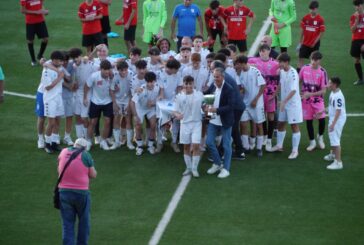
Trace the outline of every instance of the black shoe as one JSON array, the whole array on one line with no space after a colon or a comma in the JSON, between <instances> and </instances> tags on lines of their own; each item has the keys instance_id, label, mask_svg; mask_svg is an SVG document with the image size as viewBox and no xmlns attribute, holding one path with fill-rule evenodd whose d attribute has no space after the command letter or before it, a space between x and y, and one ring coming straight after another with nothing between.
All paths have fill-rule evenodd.
<instances>
[{"instance_id":1,"label":"black shoe","mask_svg":"<svg viewBox=\"0 0 364 245\"><path fill-rule=\"evenodd\" d=\"M240 153L242 154L234 154L232 157L232 159L237 160L245 160L246 158L245 157L245 153Z\"/></svg>"},{"instance_id":2,"label":"black shoe","mask_svg":"<svg viewBox=\"0 0 364 245\"><path fill-rule=\"evenodd\" d=\"M364 85L364 81L362 80L357 80L359 81L355 81L354 84L355 86L360 85Z\"/></svg>"},{"instance_id":3,"label":"black shoe","mask_svg":"<svg viewBox=\"0 0 364 245\"><path fill-rule=\"evenodd\" d=\"M52 148L51 144L47 143L46 144L44 148L46 152L46 153L51 154L54 152Z\"/></svg>"},{"instance_id":4,"label":"black shoe","mask_svg":"<svg viewBox=\"0 0 364 245\"><path fill-rule=\"evenodd\" d=\"M58 144L54 142L52 142L51 147L53 151L61 151L62 149L59 144Z\"/></svg>"}]
</instances>

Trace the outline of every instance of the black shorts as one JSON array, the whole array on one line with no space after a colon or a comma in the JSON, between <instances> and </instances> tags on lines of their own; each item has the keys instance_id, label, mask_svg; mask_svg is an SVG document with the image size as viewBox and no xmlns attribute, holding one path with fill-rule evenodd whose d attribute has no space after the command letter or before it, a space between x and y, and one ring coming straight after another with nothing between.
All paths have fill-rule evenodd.
<instances>
[{"instance_id":1,"label":"black shorts","mask_svg":"<svg viewBox=\"0 0 364 245\"><path fill-rule=\"evenodd\" d=\"M104 105L97 105L92 102L91 102L89 110L89 115L90 119L94 118L98 118L101 117L101 111L104 117L109 117L109 118L113 117L113 106L112 102L108 104Z\"/></svg>"},{"instance_id":2,"label":"black shorts","mask_svg":"<svg viewBox=\"0 0 364 245\"><path fill-rule=\"evenodd\" d=\"M48 32L47 27L45 22L43 20L43 22L32 24L26 24L26 36L27 40L34 40L36 34L39 39L48 38Z\"/></svg>"},{"instance_id":3,"label":"black shorts","mask_svg":"<svg viewBox=\"0 0 364 245\"><path fill-rule=\"evenodd\" d=\"M83 47L96 46L103 43L103 39L101 31L100 33L98 33L87 35L83 35L82 38L82 45Z\"/></svg>"},{"instance_id":4,"label":"black shorts","mask_svg":"<svg viewBox=\"0 0 364 245\"><path fill-rule=\"evenodd\" d=\"M129 26L129 29L125 30L124 28L124 40L127 41L135 41L136 25L134 26Z\"/></svg>"},{"instance_id":5,"label":"black shorts","mask_svg":"<svg viewBox=\"0 0 364 245\"><path fill-rule=\"evenodd\" d=\"M350 53L352 57L356 58L360 58L362 56L364 59L364 52L361 51L362 44L363 46L364 44L364 40L353 40L351 46Z\"/></svg>"},{"instance_id":6,"label":"black shorts","mask_svg":"<svg viewBox=\"0 0 364 245\"><path fill-rule=\"evenodd\" d=\"M247 45L246 40L228 40L228 44L232 44L236 45L240 52L246 52L247 50Z\"/></svg>"},{"instance_id":7,"label":"black shorts","mask_svg":"<svg viewBox=\"0 0 364 245\"><path fill-rule=\"evenodd\" d=\"M305 45L301 45L300 49L299 50L299 58L302 58L309 59L312 52L319 50L320 45L320 41L319 40L313 48L312 48Z\"/></svg>"},{"instance_id":8,"label":"black shorts","mask_svg":"<svg viewBox=\"0 0 364 245\"><path fill-rule=\"evenodd\" d=\"M106 34L110 32L111 30L109 18L109 16L103 16L101 20L102 32L104 34Z\"/></svg>"},{"instance_id":9,"label":"black shorts","mask_svg":"<svg viewBox=\"0 0 364 245\"><path fill-rule=\"evenodd\" d=\"M217 36L219 36L220 42L222 46L223 44L222 40L223 34L223 30L213 29L211 29L211 33L212 39L216 41Z\"/></svg>"}]
</instances>

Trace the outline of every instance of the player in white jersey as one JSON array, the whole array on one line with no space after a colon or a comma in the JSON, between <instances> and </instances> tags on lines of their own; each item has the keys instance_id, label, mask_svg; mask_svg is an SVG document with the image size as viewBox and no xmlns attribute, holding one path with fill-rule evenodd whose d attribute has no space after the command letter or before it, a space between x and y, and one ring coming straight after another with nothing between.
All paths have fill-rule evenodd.
<instances>
[{"instance_id":1,"label":"player in white jersey","mask_svg":"<svg viewBox=\"0 0 364 245\"><path fill-rule=\"evenodd\" d=\"M130 70L135 74L136 74L136 67L135 65L137 61L141 60L141 56L142 50L140 48L136 47L132 47L130 50L129 59L125 61L128 63L129 69Z\"/></svg>"},{"instance_id":2,"label":"player in white jersey","mask_svg":"<svg viewBox=\"0 0 364 245\"><path fill-rule=\"evenodd\" d=\"M156 47L151 47L148 52L149 56L147 62L148 62L147 69L147 70L155 73L156 74L161 71L163 67L163 63L161 61L160 54L160 50Z\"/></svg>"},{"instance_id":3,"label":"player in white jersey","mask_svg":"<svg viewBox=\"0 0 364 245\"><path fill-rule=\"evenodd\" d=\"M113 103L114 116L113 129L113 134L115 142L109 149L114 149L118 148L123 144L120 140L121 136L126 137L127 145L129 149L134 149L132 142L133 132L132 128L131 123L132 116L129 108L129 104L131 97L131 86L132 72L128 70L128 64L124 61L119 61L116 66L117 70L113 75L113 79L111 85L111 95Z\"/></svg>"},{"instance_id":4,"label":"player in white jersey","mask_svg":"<svg viewBox=\"0 0 364 245\"><path fill-rule=\"evenodd\" d=\"M156 104L157 100L161 99L161 89L158 83L156 82L157 78L155 73L151 72L147 72L145 75L146 84L142 85L139 89L134 95L132 99L135 104L135 110L134 114L136 139L137 142L136 155L139 156L143 153L142 127L144 118L146 116L149 122L150 127L150 131L148 136L148 150L150 154L155 154L155 149L154 145L156 129Z\"/></svg>"},{"instance_id":5,"label":"player in white jersey","mask_svg":"<svg viewBox=\"0 0 364 245\"><path fill-rule=\"evenodd\" d=\"M201 92L207 89L208 70L203 66L201 64L201 55L198 53L194 53L191 55L191 59L192 65L188 67L187 67L183 70L182 77L184 77L188 75L192 76L194 79L194 85L196 90Z\"/></svg>"},{"instance_id":6,"label":"player in white jersey","mask_svg":"<svg viewBox=\"0 0 364 245\"><path fill-rule=\"evenodd\" d=\"M329 88L331 91L329 99L329 136L331 148L331 153L327 155L323 158L327 161L333 161L329 166L328 164L327 169L332 170L338 170L343 168L343 164L341 158L341 146L340 141L343 129L346 122L346 110L345 99L343 94L340 88L341 82L340 78L336 77L332 77L329 82Z\"/></svg>"},{"instance_id":7,"label":"player in white jersey","mask_svg":"<svg viewBox=\"0 0 364 245\"><path fill-rule=\"evenodd\" d=\"M74 113L76 120L76 126L75 124L76 134L77 138L87 138L87 129L89 124L88 115L89 107L89 103L85 107L84 102L84 87L87 80L93 72L94 68L93 62L92 62L87 59L82 58L82 50L77 48L73 48L69 50L70 56L73 60L74 72L73 81L75 85L74 98ZM86 97L88 101L90 100L90 91Z\"/></svg>"},{"instance_id":8,"label":"player in white jersey","mask_svg":"<svg viewBox=\"0 0 364 245\"><path fill-rule=\"evenodd\" d=\"M183 74L183 70L189 66L191 65L190 56L191 58L191 49L190 47L186 47L182 46L179 54L180 56L180 58L176 57L176 59L180 62L181 66L180 70Z\"/></svg>"},{"instance_id":9,"label":"player in white jersey","mask_svg":"<svg viewBox=\"0 0 364 245\"><path fill-rule=\"evenodd\" d=\"M160 52L160 57L163 64L166 64L169 59L175 58L176 54L177 55L175 51L171 50L170 49L171 45L169 40L166 38L160 38L158 41L156 46L157 46L161 53Z\"/></svg>"},{"instance_id":10,"label":"player in white jersey","mask_svg":"<svg viewBox=\"0 0 364 245\"><path fill-rule=\"evenodd\" d=\"M101 116L102 111L104 118L104 126L100 143L100 147L104 150L109 150L109 147L106 141L110 130L110 121L113 116L113 110L112 101L110 93L111 78L110 77L112 71L112 67L111 63L107 60L103 60L100 65L100 71L92 73L90 77L87 81L84 87L84 105L87 106L90 102L89 117L91 122L88 128L87 137L89 143L88 148L92 147L91 146L91 140L94 133L94 130L98 120ZM91 91L90 101L88 100L87 95L90 89Z\"/></svg>"},{"instance_id":11,"label":"player in white jersey","mask_svg":"<svg viewBox=\"0 0 364 245\"><path fill-rule=\"evenodd\" d=\"M44 114L48 119L48 123L46 128L45 137L45 151L48 153L54 153L52 152L60 150L59 145L60 141L58 133L59 129L60 121L60 117L64 115L64 110L62 98L62 86L64 75L61 71L57 72L52 69L45 67L42 73L41 83L43 84L44 88L43 100L44 102ZM58 69L62 67L64 57L61 51L54 51L51 55L51 62L52 66ZM57 134L54 133L57 132Z\"/></svg>"},{"instance_id":12,"label":"player in white jersey","mask_svg":"<svg viewBox=\"0 0 364 245\"><path fill-rule=\"evenodd\" d=\"M192 76L185 76L183 80L184 84L184 88L182 92L177 95L176 100L176 110L174 114L176 118L181 121L180 139L180 143L184 145L184 160L186 165L186 169L183 173L183 175L187 175L192 173L193 177L199 177L198 168L199 163L200 159L200 147L202 128L202 120L201 109L204 98L202 93L194 89L194 80Z\"/></svg>"},{"instance_id":13,"label":"player in white jersey","mask_svg":"<svg viewBox=\"0 0 364 245\"><path fill-rule=\"evenodd\" d=\"M196 35L193 39L193 46L192 51L191 49L192 54L197 53L201 55L201 62L204 67L206 67L207 66L206 57L210 52L208 49L204 49L203 46L203 37L200 35ZM195 81L196 83L196 80Z\"/></svg>"},{"instance_id":14,"label":"player in white jersey","mask_svg":"<svg viewBox=\"0 0 364 245\"><path fill-rule=\"evenodd\" d=\"M302 106L300 94L299 83L299 78L296 69L290 66L290 56L286 53L282 53L278 58L280 69L280 91L281 95L280 108L278 119L277 145L272 147L272 151L283 151L283 144L286 133L285 127L286 123L290 124L292 131L292 151L288 158L289 159L294 159L298 157L298 151L301 135L299 127L299 123L302 123L303 119Z\"/></svg>"},{"instance_id":15,"label":"player in white jersey","mask_svg":"<svg viewBox=\"0 0 364 245\"><path fill-rule=\"evenodd\" d=\"M248 129L249 121L253 121L255 123L257 131L257 153L258 157L262 157L263 153L262 149L264 137L263 134L263 123L265 120L264 105L263 94L265 87L266 82L258 69L248 64L248 57L241 55L236 58L235 63L235 67L241 65L242 71L240 77L242 78L240 81L244 96L244 104L247 106L241 117L241 127L242 141L245 151L248 151L250 147Z\"/></svg>"},{"instance_id":16,"label":"player in white jersey","mask_svg":"<svg viewBox=\"0 0 364 245\"><path fill-rule=\"evenodd\" d=\"M182 88L183 83L182 82L182 76L179 70L181 65L176 59L171 59L167 61L165 69L157 74L157 79L158 83L163 91L163 98L171 102L175 100L175 97ZM178 134L180 126L179 124L179 120L173 120L172 127L172 139L171 146L176 153L180 151L178 147L177 142ZM163 135L166 129L165 125L160 126L162 127L158 127L157 138L157 146L156 151L157 153L161 151L163 147Z\"/></svg>"}]
</instances>

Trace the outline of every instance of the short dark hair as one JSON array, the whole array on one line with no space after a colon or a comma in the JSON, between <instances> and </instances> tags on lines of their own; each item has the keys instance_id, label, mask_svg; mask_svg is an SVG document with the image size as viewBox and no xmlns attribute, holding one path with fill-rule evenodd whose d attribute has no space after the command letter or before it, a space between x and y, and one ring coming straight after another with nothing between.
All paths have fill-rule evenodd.
<instances>
[{"instance_id":1,"label":"short dark hair","mask_svg":"<svg viewBox=\"0 0 364 245\"><path fill-rule=\"evenodd\" d=\"M220 6L220 2L217 0L212 0L209 5L209 6L212 10L216 9Z\"/></svg>"},{"instance_id":2,"label":"short dark hair","mask_svg":"<svg viewBox=\"0 0 364 245\"><path fill-rule=\"evenodd\" d=\"M135 63L136 68L141 69L145 69L147 66L147 62L144 60L140 60Z\"/></svg>"},{"instance_id":3,"label":"short dark hair","mask_svg":"<svg viewBox=\"0 0 364 245\"><path fill-rule=\"evenodd\" d=\"M69 55L71 59L77 58L78 57L82 55L82 50L79 48L71 48L69 51Z\"/></svg>"},{"instance_id":4,"label":"short dark hair","mask_svg":"<svg viewBox=\"0 0 364 245\"><path fill-rule=\"evenodd\" d=\"M223 53L217 53L214 58L214 60L218 60L224 63L226 62L227 58L225 54Z\"/></svg>"},{"instance_id":5,"label":"short dark hair","mask_svg":"<svg viewBox=\"0 0 364 245\"><path fill-rule=\"evenodd\" d=\"M330 79L332 83L333 83L337 86L335 87L340 87L341 83L341 79L338 77L331 77Z\"/></svg>"},{"instance_id":6,"label":"short dark hair","mask_svg":"<svg viewBox=\"0 0 364 245\"><path fill-rule=\"evenodd\" d=\"M283 53L281 53L277 58L278 61L281 62L290 62L291 59L289 55L285 52Z\"/></svg>"},{"instance_id":7,"label":"short dark hair","mask_svg":"<svg viewBox=\"0 0 364 245\"><path fill-rule=\"evenodd\" d=\"M130 53L134 55L139 55L140 56L142 52L143 51L139 48L137 47L133 47L130 49Z\"/></svg>"},{"instance_id":8,"label":"short dark hair","mask_svg":"<svg viewBox=\"0 0 364 245\"><path fill-rule=\"evenodd\" d=\"M316 61L317 60L321 60L323 57L322 53L318 51L315 51L311 53L310 58L311 59Z\"/></svg>"},{"instance_id":9,"label":"short dark hair","mask_svg":"<svg viewBox=\"0 0 364 245\"><path fill-rule=\"evenodd\" d=\"M356 6L361 5L363 4L363 0L353 0L353 4Z\"/></svg>"},{"instance_id":10,"label":"short dark hair","mask_svg":"<svg viewBox=\"0 0 364 245\"><path fill-rule=\"evenodd\" d=\"M215 53L211 52L206 56L206 59L214 59L216 55Z\"/></svg>"},{"instance_id":11,"label":"short dark hair","mask_svg":"<svg viewBox=\"0 0 364 245\"><path fill-rule=\"evenodd\" d=\"M182 46L180 49L180 53L181 52L185 50L187 50L191 52L193 50L191 48L186 46Z\"/></svg>"},{"instance_id":12,"label":"short dark hair","mask_svg":"<svg viewBox=\"0 0 364 245\"><path fill-rule=\"evenodd\" d=\"M229 57L231 55L231 51L229 49L225 48L221 48L221 49L217 51L217 54L221 53L225 55L227 57Z\"/></svg>"},{"instance_id":13,"label":"short dark hair","mask_svg":"<svg viewBox=\"0 0 364 245\"><path fill-rule=\"evenodd\" d=\"M100 69L107 70L108 70L112 69L112 65L111 65L110 61L109 61L105 59L106 60L102 60L100 64Z\"/></svg>"},{"instance_id":14,"label":"short dark hair","mask_svg":"<svg viewBox=\"0 0 364 245\"><path fill-rule=\"evenodd\" d=\"M214 69L217 68L221 68L225 70L225 66L223 62L219 60L214 60L212 63L214 67Z\"/></svg>"},{"instance_id":15,"label":"short dark hair","mask_svg":"<svg viewBox=\"0 0 364 245\"><path fill-rule=\"evenodd\" d=\"M128 69L128 67L129 67L127 62L123 60L121 60L117 62L116 66L117 70L121 70Z\"/></svg>"},{"instance_id":16,"label":"short dark hair","mask_svg":"<svg viewBox=\"0 0 364 245\"><path fill-rule=\"evenodd\" d=\"M173 58L174 59L169 59L166 64L166 67L170 69L174 69L178 70L181 66L180 62L177 60Z\"/></svg>"},{"instance_id":17,"label":"short dark hair","mask_svg":"<svg viewBox=\"0 0 364 245\"><path fill-rule=\"evenodd\" d=\"M319 2L315 0L314 0L312 1L311 1L309 5L309 9L312 9L310 10L315 9L319 7Z\"/></svg>"},{"instance_id":18,"label":"short dark hair","mask_svg":"<svg viewBox=\"0 0 364 245\"><path fill-rule=\"evenodd\" d=\"M230 50L233 51L235 54L237 52L237 48L235 44L229 44L225 47L230 51Z\"/></svg>"},{"instance_id":19,"label":"short dark hair","mask_svg":"<svg viewBox=\"0 0 364 245\"><path fill-rule=\"evenodd\" d=\"M63 60L64 58L64 56L62 52L57 50L55 52L54 50L51 54L50 59L53 60Z\"/></svg>"},{"instance_id":20,"label":"short dark hair","mask_svg":"<svg viewBox=\"0 0 364 245\"><path fill-rule=\"evenodd\" d=\"M156 81L157 76L156 75L154 72L147 72L145 75L144 80L145 78L146 82L149 82Z\"/></svg>"},{"instance_id":21,"label":"short dark hair","mask_svg":"<svg viewBox=\"0 0 364 245\"><path fill-rule=\"evenodd\" d=\"M270 51L271 49L269 45L265 43L264 43L260 45L259 48L259 52L266 50Z\"/></svg>"},{"instance_id":22,"label":"short dark hair","mask_svg":"<svg viewBox=\"0 0 364 245\"><path fill-rule=\"evenodd\" d=\"M154 55L152 56L156 55L154 56L160 55L160 51L159 48L158 48L154 46L155 47L150 48L148 52L149 55Z\"/></svg>"},{"instance_id":23,"label":"short dark hair","mask_svg":"<svg viewBox=\"0 0 364 245\"><path fill-rule=\"evenodd\" d=\"M193 42L195 39L199 39L204 40L203 36L199 35L195 35L193 38Z\"/></svg>"},{"instance_id":24,"label":"short dark hair","mask_svg":"<svg viewBox=\"0 0 364 245\"><path fill-rule=\"evenodd\" d=\"M183 78L183 82L186 83L193 83L194 82L194 78L191 76L190 75L187 75Z\"/></svg>"},{"instance_id":25,"label":"short dark hair","mask_svg":"<svg viewBox=\"0 0 364 245\"><path fill-rule=\"evenodd\" d=\"M241 64L247 64L248 62L248 57L244 55L240 55L236 57L234 61L234 65L238 63Z\"/></svg>"},{"instance_id":26,"label":"short dark hair","mask_svg":"<svg viewBox=\"0 0 364 245\"><path fill-rule=\"evenodd\" d=\"M68 61L69 59L69 52L64 50L62 51L61 51L63 55L63 59L64 61Z\"/></svg>"}]
</instances>

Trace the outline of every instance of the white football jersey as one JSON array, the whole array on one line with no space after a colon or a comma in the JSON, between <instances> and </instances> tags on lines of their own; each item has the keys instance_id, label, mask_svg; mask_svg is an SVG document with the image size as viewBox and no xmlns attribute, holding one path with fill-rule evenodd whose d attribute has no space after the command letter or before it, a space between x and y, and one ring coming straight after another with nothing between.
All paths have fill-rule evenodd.
<instances>
[{"instance_id":1,"label":"white football jersey","mask_svg":"<svg viewBox=\"0 0 364 245\"><path fill-rule=\"evenodd\" d=\"M175 107L177 112L183 114L183 118L180 123L197 122L202 120L201 107L204 100L204 96L203 95L200 91L194 90L192 94L188 95L187 94L183 92L179 93L176 97L176 105Z\"/></svg>"},{"instance_id":2,"label":"white football jersey","mask_svg":"<svg viewBox=\"0 0 364 245\"><path fill-rule=\"evenodd\" d=\"M91 98L90 98L93 103L97 105L105 105L111 103L112 101L110 94L111 79L107 78L108 79L102 78L101 73L100 71L93 73L92 74L89 78L86 83L89 88L91 88Z\"/></svg>"},{"instance_id":3,"label":"white football jersey","mask_svg":"<svg viewBox=\"0 0 364 245\"><path fill-rule=\"evenodd\" d=\"M76 91L76 95L82 97L84 93L84 86L91 75L94 71L94 67L95 67L93 62L88 61L85 63L86 62L82 62L78 65L74 64L75 70L75 79L78 85L78 89Z\"/></svg>"},{"instance_id":4,"label":"white football jersey","mask_svg":"<svg viewBox=\"0 0 364 245\"><path fill-rule=\"evenodd\" d=\"M244 89L244 95L243 97L245 105L249 106L254 99L257 95L260 89L260 86L265 85L265 81L260 72L257 68L250 66L248 71L242 71L241 74L242 79L241 80L241 85ZM263 95L258 98L256 107L264 106Z\"/></svg>"},{"instance_id":5,"label":"white football jersey","mask_svg":"<svg viewBox=\"0 0 364 245\"><path fill-rule=\"evenodd\" d=\"M338 122L345 122L346 120L346 110L345 99L343 94L341 90L340 90L336 92L332 91L330 94L329 101L329 118L330 122L334 119L336 112L336 110L340 110L341 111L340 115L338 119Z\"/></svg>"},{"instance_id":6,"label":"white football jersey","mask_svg":"<svg viewBox=\"0 0 364 245\"><path fill-rule=\"evenodd\" d=\"M119 72L114 72L114 76L111 83L110 89L114 92L116 101L118 104L122 104L126 105L128 104L131 97L131 86L132 72L128 70L128 74L124 79L120 76Z\"/></svg>"},{"instance_id":7,"label":"white football jersey","mask_svg":"<svg viewBox=\"0 0 364 245\"><path fill-rule=\"evenodd\" d=\"M44 68L42 72L41 83L44 89L43 96L44 103L50 101L54 99L58 96L62 97L62 84L64 81L63 79L59 82L53 88L49 90L45 89L48 86L55 80L57 79L58 75L59 74L55 71L48 68Z\"/></svg>"},{"instance_id":8,"label":"white football jersey","mask_svg":"<svg viewBox=\"0 0 364 245\"><path fill-rule=\"evenodd\" d=\"M301 107L302 106L301 101L299 83L299 77L297 71L292 67L290 67L290 68L287 72L282 69L280 71L280 85L281 91L280 89L281 97L281 101L283 101L288 95L291 91L296 91L293 97L287 102L286 106L287 110L289 108Z\"/></svg>"},{"instance_id":9,"label":"white football jersey","mask_svg":"<svg viewBox=\"0 0 364 245\"><path fill-rule=\"evenodd\" d=\"M139 79L137 75L134 75L131 80L131 94L133 95L137 92L135 92L138 87L139 89L142 85L146 84L146 82L144 78L143 79Z\"/></svg>"},{"instance_id":10,"label":"white football jersey","mask_svg":"<svg viewBox=\"0 0 364 245\"><path fill-rule=\"evenodd\" d=\"M142 111L153 109L155 109L155 105L153 108L148 107L148 101L151 101L156 103L158 97L161 89L158 83L155 83L153 89L150 90L148 89L146 84L144 84L140 87L144 90L140 93L136 93L134 94L132 99L135 103L137 110Z\"/></svg>"},{"instance_id":11,"label":"white football jersey","mask_svg":"<svg viewBox=\"0 0 364 245\"><path fill-rule=\"evenodd\" d=\"M159 83L160 87L164 89L164 99L168 100L172 100L174 99L176 94L177 94L177 88L183 85L181 78L181 74L182 73L178 72L175 74L170 75L165 72L166 71L162 71L157 74L158 85Z\"/></svg>"},{"instance_id":12,"label":"white football jersey","mask_svg":"<svg viewBox=\"0 0 364 245\"><path fill-rule=\"evenodd\" d=\"M195 69L191 66L189 66L184 69L182 73L182 77L184 77L188 75L192 76L194 79L194 86L197 91L202 91L203 87L207 85L208 81L208 76L209 72L208 71L205 67L201 66L200 67L199 69Z\"/></svg>"}]
</instances>

